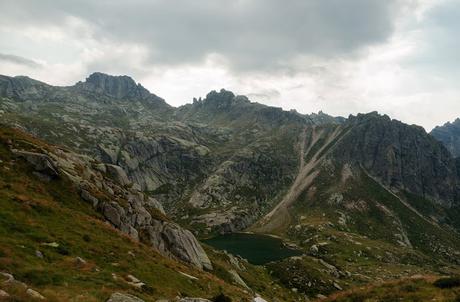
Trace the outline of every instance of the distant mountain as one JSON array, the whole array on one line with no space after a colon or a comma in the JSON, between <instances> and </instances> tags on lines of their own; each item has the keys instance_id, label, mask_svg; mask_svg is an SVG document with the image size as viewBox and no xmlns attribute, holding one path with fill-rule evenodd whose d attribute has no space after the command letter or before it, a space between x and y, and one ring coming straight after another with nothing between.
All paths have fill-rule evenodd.
<instances>
[{"instance_id":1,"label":"distant mountain","mask_svg":"<svg viewBox=\"0 0 460 302\"><path fill-rule=\"evenodd\" d=\"M450 122L446 123L442 126L438 126L433 129L430 134L443 143L453 156L458 157L460 156L460 119L456 119L454 122Z\"/></svg>"},{"instance_id":2,"label":"distant mountain","mask_svg":"<svg viewBox=\"0 0 460 302\"><path fill-rule=\"evenodd\" d=\"M236 96L233 92L222 89L220 92L212 91L202 100L194 100L192 104L183 105L176 110L175 115L180 121L189 121L198 122L215 125L229 125L239 128L243 128L248 126L273 128L282 126L290 123L307 124L311 124L342 123L344 119L330 116L321 112L317 114L303 115L298 113L294 110L289 111L285 111L280 108L268 106L250 101L246 96Z\"/></svg>"},{"instance_id":3,"label":"distant mountain","mask_svg":"<svg viewBox=\"0 0 460 302\"><path fill-rule=\"evenodd\" d=\"M66 102L101 102L134 100L143 102L158 109L166 110L170 107L164 100L151 93L140 84L136 84L133 79L127 76L113 76L101 73L93 73L83 82L78 82L73 86L63 87L53 86L22 76L11 77L0 75L0 95L9 98L20 101L55 102L53 101Z\"/></svg>"},{"instance_id":4,"label":"distant mountain","mask_svg":"<svg viewBox=\"0 0 460 302\"><path fill-rule=\"evenodd\" d=\"M427 198L445 205L449 206L460 200L460 184L456 170L455 161L445 148L429 135L425 131L421 126L410 126L396 120L392 120L387 116L379 116L376 112L366 115L360 114L356 117L351 117L345 127L349 125L350 129L335 150L335 157L342 162L354 162L379 179L387 186L399 190L407 190L422 197Z\"/></svg>"}]
</instances>

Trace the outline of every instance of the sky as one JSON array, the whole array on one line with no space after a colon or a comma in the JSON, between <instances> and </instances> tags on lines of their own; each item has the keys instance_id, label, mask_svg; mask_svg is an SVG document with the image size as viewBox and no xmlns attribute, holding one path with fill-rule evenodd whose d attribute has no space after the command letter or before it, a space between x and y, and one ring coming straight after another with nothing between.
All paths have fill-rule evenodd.
<instances>
[{"instance_id":1,"label":"sky","mask_svg":"<svg viewBox=\"0 0 460 302\"><path fill-rule=\"evenodd\" d=\"M224 88L247 96L253 101L306 113L323 111L332 115L346 116L362 112L378 111L410 124L422 125L428 131L460 116L460 0L97 0L0 0L0 75L26 75L53 85L72 85L96 71L117 75L129 75L152 92L162 97L171 105L178 106L192 101L194 97L204 97L209 91Z\"/></svg>"}]
</instances>

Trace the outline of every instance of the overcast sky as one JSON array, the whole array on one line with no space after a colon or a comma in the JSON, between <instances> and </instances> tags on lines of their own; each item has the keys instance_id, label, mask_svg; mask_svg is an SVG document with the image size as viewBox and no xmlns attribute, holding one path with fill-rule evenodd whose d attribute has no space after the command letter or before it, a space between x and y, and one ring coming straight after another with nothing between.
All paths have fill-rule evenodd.
<instances>
[{"instance_id":1,"label":"overcast sky","mask_svg":"<svg viewBox=\"0 0 460 302\"><path fill-rule=\"evenodd\" d=\"M322 110L330 114L346 116L359 112L379 111L406 122L421 125L428 129L460 116L460 0L123 0L0 0L0 74L13 75L25 75L55 85L71 85L96 71L119 75L128 75L171 104L177 106L191 101L193 97L205 96L210 90L224 88L249 96L254 101L307 113Z\"/></svg>"}]
</instances>

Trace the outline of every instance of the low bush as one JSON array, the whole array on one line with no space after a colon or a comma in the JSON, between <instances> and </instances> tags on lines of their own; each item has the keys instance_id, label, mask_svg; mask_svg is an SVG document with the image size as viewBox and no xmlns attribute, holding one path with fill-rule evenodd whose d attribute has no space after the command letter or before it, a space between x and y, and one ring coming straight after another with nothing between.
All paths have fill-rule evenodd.
<instances>
[{"instance_id":1,"label":"low bush","mask_svg":"<svg viewBox=\"0 0 460 302\"><path fill-rule=\"evenodd\" d=\"M61 285L63 282L64 277L59 274L51 273L47 271L37 270L29 270L18 276L20 280L25 282L25 283L37 286L52 285Z\"/></svg>"},{"instance_id":2,"label":"low bush","mask_svg":"<svg viewBox=\"0 0 460 302\"><path fill-rule=\"evenodd\" d=\"M232 301L231 298L222 293L218 295L212 299L212 301L217 302L230 302Z\"/></svg>"},{"instance_id":3,"label":"low bush","mask_svg":"<svg viewBox=\"0 0 460 302\"><path fill-rule=\"evenodd\" d=\"M459 287L460 285L460 277L458 276L454 276L456 277L451 277L441 278L435 281L433 284L435 286L442 289L446 289L450 288Z\"/></svg>"}]
</instances>

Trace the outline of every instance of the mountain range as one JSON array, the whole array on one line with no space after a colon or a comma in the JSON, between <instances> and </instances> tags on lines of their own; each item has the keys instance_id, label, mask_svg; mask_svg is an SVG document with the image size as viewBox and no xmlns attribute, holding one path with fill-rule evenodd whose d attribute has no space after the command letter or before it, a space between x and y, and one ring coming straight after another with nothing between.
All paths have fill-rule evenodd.
<instances>
[{"instance_id":1,"label":"mountain range","mask_svg":"<svg viewBox=\"0 0 460 302\"><path fill-rule=\"evenodd\" d=\"M322 112L306 115L260 104L226 90L212 91L203 98L179 107L172 107L129 77L93 73L86 80L67 87L56 87L25 77L0 76L0 114L2 126L2 163L10 163L9 176L2 179L5 207L17 211L0 221L8 225L26 210L17 208L18 195L27 195L25 201L46 208L40 201L50 197L31 197L38 188L42 195L64 186L72 195L48 193L55 200L62 197L73 201L58 207L77 215L88 215L121 233L103 236L104 243L128 236L130 243L121 243L125 247L140 241L143 254L151 248L171 277L175 267L187 276L199 275L192 294L205 296L205 284L218 297L217 284L224 295L243 302L260 294L268 301L302 301L326 296L377 281L417 278L434 289L430 294L439 295L431 277L458 274L460 258L460 120L437 127L429 134L420 126L408 125L376 112L335 118ZM201 243L204 239L242 231L275 236L303 254L266 264L260 267ZM151 277L151 272L141 271L151 284L141 289L120 286L111 280L111 287L149 301L173 297L170 287L189 288L187 282L165 286ZM69 280L57 285L50 281L33 284L51 296L65 291L63 283L83 284ZM15 191L15 171L35 187L24 186L25 193ZM112 251L96 248L94 253L86 254L86 258L103 258ZM106 293L95 287L87 296L99 302ZM16 266L0 261L0 270L13 275ZM10 239L8 250L0 250L0 255L10 255L19 242ZM26 262L32 270L48 270L35 261ZM35 242L34 251L45 239L23 238ZM16 273L28 280L27 270ZM122 273L111 268L104 268L116 275ZM83 218L77 221L80 228L85 226ZM144 257L142 265L148 266L150 260ZM18 163L22 169L10 168ZM12 229L6 236L19 231Z\"/></svg>"}]
</instances>

